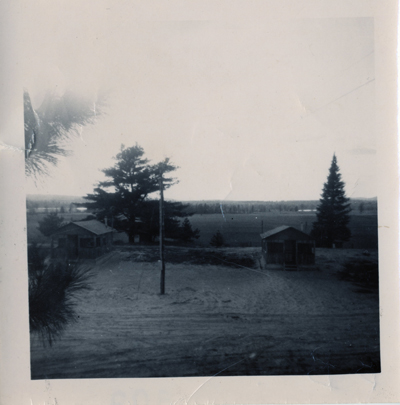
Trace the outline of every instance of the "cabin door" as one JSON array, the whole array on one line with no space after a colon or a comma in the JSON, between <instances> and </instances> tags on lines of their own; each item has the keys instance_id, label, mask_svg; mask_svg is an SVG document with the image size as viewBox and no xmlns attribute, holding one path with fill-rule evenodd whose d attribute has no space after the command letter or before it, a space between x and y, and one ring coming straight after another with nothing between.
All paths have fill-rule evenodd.
<instances>
[{"instance_id":1,"label":"cabin door","mask_svg":"<svg viewBox=\"0 0 400 405\"><path fill-rule=\"evenodd\" d=\"M284 254L285 260L285 264L294 265L296 264L296 241L294 240L286 240L285 243L285 256Z\"/></svg>"},{"instance_id":2,"label":"cabin door","mask_svg":"<svg viewBox=\"0 0 400 405\"><path fill-rule=\"evenodd\" d=\"M72 259L76 259L78 256L78 236L76 235L68 235L67 238L67 242L68 258Z\"/></svg>"}]
</instances>

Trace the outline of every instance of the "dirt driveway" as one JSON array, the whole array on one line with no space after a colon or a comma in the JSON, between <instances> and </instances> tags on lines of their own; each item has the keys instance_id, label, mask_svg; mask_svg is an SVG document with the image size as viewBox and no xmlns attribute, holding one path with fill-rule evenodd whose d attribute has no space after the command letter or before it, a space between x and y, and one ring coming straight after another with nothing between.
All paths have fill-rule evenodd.
<instances>
[{"instance_id":1,"label":"dirt driveway","mask_svg":"<svg viewBox=\"0 0 400 405\"><path fill-rule=\"evenodd\" d=\"M31 340L31 379L72 378L101 378L229 375L273 375L357 373L374 373L380 371L379 348L379 303L377 291L363 289L349 282L338 279L335 274L339 264L333 253L320 255L319 270L290 272L186 263L167 264L166 295L159 296L159 263L153 262L133 261L131 252L119 251L112 253L95 266L91 291L83 293L76 307L80 317L78 322L70 326L60 340L46 348L33 336ZM361 253L353 250L349 255Z\"/></svg>"}]
</instances>

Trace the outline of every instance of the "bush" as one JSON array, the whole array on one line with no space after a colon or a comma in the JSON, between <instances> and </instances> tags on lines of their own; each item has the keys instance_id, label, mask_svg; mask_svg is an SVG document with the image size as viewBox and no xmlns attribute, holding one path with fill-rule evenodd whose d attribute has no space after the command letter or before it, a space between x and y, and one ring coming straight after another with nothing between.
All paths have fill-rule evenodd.
<instances>
[{"instance_id":1,"label":"bush","mask_svg":"<svg viewBox=\"0 0 400 405\"><path fill-rule=\"evenodd\" d=\"M224 240L223 236L219 230L212 236L210 243L211 246L216 247L222 247L224 244Z\"/></svg>"},{"instance_id":2,"label":"bush","mask_svg":"<svg viewBox=\"0 0 400 405\"><path fill-rule=\"evenodd\" d=\"M44 236L48 237L63 225L64 219L63 217L59 217L57 213L50 213L50 214L46 216L41 220L43 221L39 221L39 225L38 229Z\"/></svg>"},{"instance_id":3,"label":"bush","mask_svg":"<svg viewBox=\"0 0 400 405\"><path fill-rule=\"evenodd\" d=\"M378 288L379 280L378 263L370 260L362 259L351 259L344 264L343 269L339 274L342 279L344 279L359 283L365 286L369 287Z\"/></svg>"},{"instance_id":4,"label":"bush","mask_svg":"<svg viewBox=\"0 0 400 405\"><path fill-rule=\"evenodd\" d=\"M200 235L200 231L196 228L197 229L193 229L190 222L188 218L185 218L181 226L180 225L179 239L184 242L191 242L195 239L198 239Z\"/></svg>"},{"instance_id":5,"label":"bush","mask_svg":"<svg viewBox=\"0 0 400 405\"><path fill-rule=\"evenodd\" d=\"M82 270L76 265L72 265L68 263L46 263L46 257L35 244L28 248L29 297L29 315L30 331L40 335L44 343L47 342L51 345L54 340L63 332L67 325L76 320L77 316L73 299L80 290L86 290L90 289L88 282L91 275L87 270Z\"/></svg>"}]
</instances>

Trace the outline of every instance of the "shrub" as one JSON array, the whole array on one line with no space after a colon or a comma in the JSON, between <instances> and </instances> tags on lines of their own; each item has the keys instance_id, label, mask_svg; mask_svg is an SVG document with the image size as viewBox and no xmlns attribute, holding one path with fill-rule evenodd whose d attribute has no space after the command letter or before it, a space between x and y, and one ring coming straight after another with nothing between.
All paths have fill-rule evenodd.
<instances>
[{"instance_id":1,"label":"shrub","mask_svg":"<svg viewBox=\"0 0 400 405\"><path fill-rule=\"evenodd\" d=\"M194 240L194 239L198 239L200 235L200 231L196 228L197 229L193 229L191 224L188 218L185 218L181 226L180 225L179 239L184 242L190 242Z\"/></svg>"},{"instance_id":2,"label":"shrub","mask_svg":"<svg viewBox=\"0 0 400 405\"><path fill-rule=\"evenodd\" d=\"M210 243L211 246L216 247L222 247L224 244L224 240L223 236L219 230L212 236Z\"/></svg>"},{"instance_id":3,"label":"shrub","mask_svg":"<svg viewBox=\"0 0 400 405\"><path fill-rule=\"evenodd\" d=\"M379 280L378 263L370 260L362 259L349 259L344 265L342 270L339 274L342 279L344 279L359 283L365 286L376 288L378 287Z\"/></svg>"},{"instance_id":4,"label":"shrub","mask_svg":"<svg viewBox=\"0 0 400 405\"><path fill-rule=\"evenodd\" d=\"M46 216L41 220L43 221L39 221L39 225L38 229L44 236L48 237L63 225L64 219L63 217L59 217L57 213L50 213L50 214Z\"/></svg>"},{"instance_id":5,"label":"shrub","mask_svg":"<svg viewBox=\"0 0 400 405\"><path fill-rule=\"evenodd\" d=\"M31 332L38 333L41 337L44 343L48 342L51 345L54 340L63 332L67 325L76 320L77 316L73 300L79 291L90 289L88 282L91 275L87 270L83 270L76 265L72 265L68 263L46 263L46 257L35 244L28 248L29 297L29 320Z\"/></svg>"}]
</instances>

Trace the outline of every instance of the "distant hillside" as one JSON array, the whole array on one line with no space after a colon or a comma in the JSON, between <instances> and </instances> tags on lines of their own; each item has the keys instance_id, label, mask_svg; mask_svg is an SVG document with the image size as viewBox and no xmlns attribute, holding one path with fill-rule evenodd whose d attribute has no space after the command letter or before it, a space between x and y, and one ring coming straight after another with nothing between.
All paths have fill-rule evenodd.
<instances>
[{"instance_id":1,"label":"distant hillside","mask_svg":"<svg viewBox=\"0 0 400 405\"><path fill-rule=\"evenodd\" d=\"M27 208L61 208L62 206L65 208L74 203L82 203L86 201L80 196L51 195L46 195L28 194L26 198L27 204Z\"/></svg>"},{"instance_id":2,"label":"distant hillside","mask_svg":"<svg viewBox=\"0 0 400 405\"><path fill-rule=\"evenodd\" d=\"M232 204L268 204L270 203L275 204L279 203L292 204L318 204L319 200L279 200L275 201L269 200L271 201L247 200L184 200L180 202L187 204L220 204L220 203L229 205ZM377 197L373 197L367 198L362 197L358 198L350 199L351 202L368 201L377 201Z\"/></svg>"},{"instance_id":3,"label":"distant hillside","mask_svg":"<svg viewBox=\"0 0 400 405\"><path fill-rule=\"evenodd\" d=\"M281 201L233 201L225 200L221 201L215 200L205 200L201 201L181 201L188 206L187 212L197 214L212 214L221 212L221 205L223 211L230 214L240 213L273 212L290 212L315 211L319 203L319 200L303 200ZM74 203L81 204L87 201L81 196L51 195L37 195L31 194L27 196L27 209L48 208L59 208L64 207L65 209ZM377 209L377 197L371 198L359 198L350 200L352 207L353 213L376 213Z\"/></svg>"},{"instance_id":4,"label":"distant hillside","mask_svg":"<svg viewBox=\"0 0 400 405\"><path fill-rule=\"evenodd\" d=\"M186 212L194 214L214 214L222 212L229 214L243 214L262 213L303 212L314 212L319 204L319 200L277 201L227 201L189 201L183 202L188 205ZM377 211L377 198L368 198L363 199L350 199L353 214L375 214Z\"/></svg>"}]
</instances>

